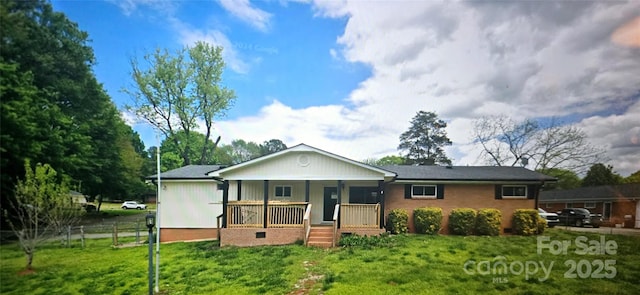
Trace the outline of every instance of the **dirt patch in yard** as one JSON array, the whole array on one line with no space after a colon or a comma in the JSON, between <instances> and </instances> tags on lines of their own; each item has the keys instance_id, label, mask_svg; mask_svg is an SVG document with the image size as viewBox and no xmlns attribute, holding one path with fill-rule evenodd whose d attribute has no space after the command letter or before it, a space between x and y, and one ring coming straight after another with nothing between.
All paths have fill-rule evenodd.
<instances>
[{"instance_id":1,"label":"dirt patch in yard","mask_svg":"<svg viewBox=\"0 0 640 295\"><path fill-rule=\"evenodd\" d=\"M306 275L298 281L295 285L295 289L287 294L290 295L294 295L317 294L323 294L322 289L322 280L324 279L324 275L320 274L317 274L312 271L313 266L317 263L314 262L304 261L303 263Z\"/></svg>"}]
</instances>

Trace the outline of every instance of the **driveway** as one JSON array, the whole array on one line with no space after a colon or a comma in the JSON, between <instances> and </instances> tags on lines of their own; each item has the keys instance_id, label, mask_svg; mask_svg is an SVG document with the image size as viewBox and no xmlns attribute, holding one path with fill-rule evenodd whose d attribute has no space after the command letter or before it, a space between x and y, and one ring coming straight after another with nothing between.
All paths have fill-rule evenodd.
<instances>
[{"instance_id":1,"label":"driveway","mask_svg":"<svg viewBox=\"0 0 640 295\"><path fill-rule=\"evenodd\" d=\"M633 236L640 236L640 229L632 228L625 228L603 227L597 228L587 227L557 226L553 228L578 232L582 232L598 234L613 234Z\"/></svg>"}]
</instances>

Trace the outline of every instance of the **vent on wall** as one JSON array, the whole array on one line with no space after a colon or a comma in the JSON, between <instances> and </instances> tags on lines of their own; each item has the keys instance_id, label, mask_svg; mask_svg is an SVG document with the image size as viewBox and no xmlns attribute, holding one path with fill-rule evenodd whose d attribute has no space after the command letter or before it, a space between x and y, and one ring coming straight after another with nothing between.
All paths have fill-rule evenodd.
<instances>
[{"instance_id":1,"label":"vent on wall","mask_svg":"<svg viewBox=\"0 0 640 295\"><path fill-rule=\"evenodd\" d=\"M256 238L266 238L266 232L256 232Z\"/></svg>"}]
</instances>

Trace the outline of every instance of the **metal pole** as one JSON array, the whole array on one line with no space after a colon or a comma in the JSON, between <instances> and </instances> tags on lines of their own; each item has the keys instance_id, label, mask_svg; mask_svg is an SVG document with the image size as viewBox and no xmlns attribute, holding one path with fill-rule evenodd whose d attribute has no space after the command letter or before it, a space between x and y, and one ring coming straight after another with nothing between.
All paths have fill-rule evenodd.
<instances>
[{"instance_id":1,"label":"metal pole","mask_svg":"<svg viewBox=\"0 0 640 295\"><path fill-rule=\"evenodd\" d=\"M149 262L148 269L149 267L148 273L149 271L148 278L148 293L149 295L153 295L153 238L152 236L153 228L149 228L149 250L148 248L149 256Z\"/></svg>"},{"instance_id":2,"label":"metal pole","mask_svg":"<svg viewBox=\"0 0 640 295\"><path fill-rule=\"evenodd\" d=\"M161 168L160 161L160 146L161 144L159 134L157 139L158 145L156 158L157 162L157 185L158 183L156 202L156 226L157 230L156 235L156 261L155 284L155 292L158 293L159 291L159 276L160 268L159 270L160 262L160 230L161 226L160 219L160 197L162 188L161 183L161 176L160 178L161 171L160 166Z\"/></svg>"}]
</instances>

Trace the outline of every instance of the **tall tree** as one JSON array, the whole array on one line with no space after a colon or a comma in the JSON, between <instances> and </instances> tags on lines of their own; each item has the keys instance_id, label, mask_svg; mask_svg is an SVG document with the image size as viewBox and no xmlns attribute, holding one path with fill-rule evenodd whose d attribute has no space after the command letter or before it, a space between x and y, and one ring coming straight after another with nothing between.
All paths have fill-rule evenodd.
<instances>
[{"instance_id":1,"label":"tall tree","mask_svg":"<svg viewBox=\"0 0 640 295\"><path fill-rule=\"evenodd\" d=\"M446 129L447 123L438 118L437 114L433 112L420 111L412 118L410 129L401 134L398 149L405 152L404 156L407 164L431 165L436 164L451 164L451 160L447 157L443 148L452 145L451 141L447 136Z\"/></svg>"},{"instance_id":2,"label":"tall tree","mask_svg":"<svg viewBox=\"0 0 640 295\"><path fill-rule=\"evenodd\" d=\"M67 175L82 186L83 192L92 195L101 194L114 194L125 191L122 187L123 174L117 173L125 164L119 154L127 143L119 140L127 126L122 119L117 109L95 77L91 69L95 62L92 49L88 45L88 35L62 13L54 12L49 2L38 0L20 1L0 1L0 79L1 103L0 159L2 174L2 202L12 197L16 181L25 172L22 164L27 157L35 162L48 163L62 174Z\"/></svg>"},{"instance_id":3,"label":"tall tree","mask_svg":"<svg viewBox=\"0 0 640 295\"><path fill-rule=\"evenodd\" d=\"M529 119L517 121L505 116L482 117L473 123L473 141L482 147L481 157L491 164L501 166L529 166L536 170L544 170L556 168L560 168L582 173L590 166L602 160L605 150L593 146L588 143L586 134L576 126L570 125L562 125L554 119L545 124Z\"/></svg>"},{"instance_id":4,"label":"tall tree","mask_svg":"<svg viewBox=\"0 0 640 295\"><path fill-rule=\"evenodd\" d=\"M185 47L172 55L166 50L157 49L154 53L145 55L144 59L151 67L144 69L135 59L131 61L132 69L133 88L123 90L133 98L133 104L126 106L129 110L155 127L167 138L173 140L176 148L185 165L193 163L203 164L209 161L210 150L215 149L219 139L210 146L211 131L215 118L224 115L235 99L235 95L233 91L221 85L222 75L225 65L222 56L222 47L210 45L199 41L191 48ZM205 140L195 159L192 155L193 146L190 140L180 143L179 131L187 138L192 138L192 132L198 128L199 122L204 122Z\"/></svg>"},{"instance_id":5,"label":"tall tree","mask_svg":"<svg viewBox=\"0 0 640 295\"><path fill-rule=\"evenodd\" d=\"M582 186L586 187L591 186L610 185L614 185L622 183L622 177L613 171L613 167L610 165L605 165L601 163L598 163L591 166L585 177L582 181Z\"/></svg>"},{"instance_id":6,"label":"tall tree","mask_svg":"<svg viewBox=\"0 0 640 295\"><path fill-rule=\"evenodd\" d=\"M287 149L287 147L281 140L277 139L273 139L266 141L262 144L259 145L260 153L261 157L262 156L278 152Z\"/></svg>"}]
</instances>

